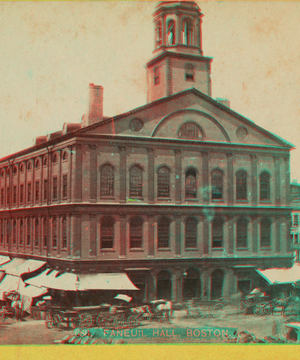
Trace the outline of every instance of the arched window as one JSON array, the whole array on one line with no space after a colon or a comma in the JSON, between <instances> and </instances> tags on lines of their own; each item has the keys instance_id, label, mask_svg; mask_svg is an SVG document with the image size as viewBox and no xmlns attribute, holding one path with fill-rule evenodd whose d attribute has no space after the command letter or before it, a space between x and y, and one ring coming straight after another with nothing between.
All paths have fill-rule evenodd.
<instances>
[{"instance_id":1,"label":"arched window","mask_svg":"<svg viewBox=\"0 0 300 360\"><path fill-rule=\"evenodd\" d=\"M56 248L57 246L57 220L55 216L52 220L52 248Z\"/></svg>"},{"instance_id":2,"label":"arched window","mask_svg":"<svg viewBox=\"0 0 300 360\"><path fill-rule=\"evenodd\" d=\"M114 220L113 218L109 216L106 216L102 218L101 223L101 249L112 249L114 246Z\"/></svg>"},{"instance_id":3,"label":"arched window","mask_svg":"<svg viewBox=\"0 0 300 360\"><path fill-rule=\"evenodd\" d=\"M194 38L193 23L191 19L185 19L183 22L183 27L182 31L183 37L182 41L184 45L194 46Z\"/></svg>"},{"instance_id":4,"label":"arched window","mask_svg":"<svg viewBox=\"0 0 300 360\"><path fill-rule=\"evenodd\" d=\"M16 220L13 220L13 244L16 244L17 240L17 224Z\"/></svg>"},{"instance_id":5,"label":"arched window","mask_svg":"<svg viewBox=\"0 0 300 360\"><path fill-rule=\"evenodd\" d=\"M223 175L221 171L217 169L212 172L212 199L222 199L223 197Z\"/></svg>"},{"instance_id":6,"label":"arched window","mask_svg":"<svg viewBox=\"0 0 300 360\"><path fill-rule=\"evenodd\" d=\"M158 248L169 248L170 232L170 220L166 217L164 216L160 218L158 222Z\"/></svg>"},{"instance_id":7,"label":"arched window","mask_svg":"<svg viewBox=\"0 0 300 360\"><path fill-rule=\"evenodd\" d=\"M58 162L58 155L56 151L52 156L52 163L55 164Z\"/></svg>"},{"instance_id":8,"label":"arched window","mask_svg":"<svg viewBox=\"0 0 300 360\"><path fill-rule=\"evenodd\" d=\"M141 217L137 216L136 216L132 218L130 222L130 248L142 248L143 230L143 220Z\"/></svg>"},{"instance_id":9,"label":"arched window","mask_svg":"<svg viewBox=\"0 0 300 360\"><path fill-rule=\"evenodd\" d=\"M20 172L23 173L24 171L24 165L25 164L21 163L20 168Z\"/></svg>"},{"instance_id":10,"label":"arched window","mask_svg":"<svg viewBox=\"0 0 300 360\"><path fill-rule=\"evenodd\" d=\"M185 80L188 81L194 81L194 66L191 64L186 64L185 67Z\"/></svg>"},{"instance_id":11,"label":"arched window","mask_svg":"<svg viewBox=\"0 0 300 360\"><path fill-rule=\"evenodd\" d=\"M46 155L44 155L43 160L43 165L46 166L47 166L48 162L48 156Z\"/></svg>"},{"instance_id":12,"label":"arched window","mask_svg":"<svg viewBox=\"0 0 300 360\"><path fill-rule=\"evenodd\" d=\"M38 158L35 162L35 168L38 169L40 168L40 161Z\"/></svg>"},{"instance_id":13,"label":"arched window","mask_svg":"<svg viewBox=\"0 0 300 360\"><path fill-rule=\"evenodd\" d=\"M133 166L130 171L130 197L133 198L138 198L142 197L142 169L138 166Z\"/></svg>"},{"instance_id":14,"label":"arched window","mask_svg":"<svg viewBox=\"0 0 300 360\"><path fill-rule=\"evenodd\" d=\"M220 218L215 218L212 223L212 248L223 248L223 220Z\"/></svg>"},{"instance_id":15,"label":"arched window","mask_svg":"<svg viewBox=\"0 0 300 360\"><path fill-rule=\"evenodd\" d=\"M31 219L28 219L27 222L27 246L30 246L31 242Z\"/></svg>"},{"instance_id":16,"label":"arched window","mask_svg":"<svg viewBox=\"0 0 300 360\"><path fill-rule=\"evenodd\" d=\"M247 239L248 223L246 219L245 218L241 218L237 221L236 234L236 247L239 248L247 248Z\"/></svg>"},{"instance_id":17,"label":"arched window","mask_svg":"<svg viewBox=\"0 0 300 360\"><path fill-rule=\"evenodd\" d=\"M198 139L202 139L203 137L202 131L201 130L199 126L193 122L188 122L181 126L178 136L184 138Z\"/></svg>"},{"instance_id":18,"label":"arched window","mask_svg":"<svg viewBox=\"0 0 300 360\"><path fill-rule=\"evenodd\" d=\"M170 46L175 44L175 24L174 20L169 20L167 24L167 45Z\"/></svg>"},{"instance_id":19,"label":"arched window","mask_svg":"<svg viewBox=\"0 0 300 360\"><path fill-rule=\"evenodd\" d=\"M114 170L112 166L108 164L101 167L101 181L100 190L101 196L114 196Z\"/></svg>"},{"instance_id":20,"label":"arched window","mask_svg":"<svg viewBox=\"0 0 300 360\"><path fill-rule=\"evenodd\" d=\"M39 220L37 219L35 219L35 240L34 238L35 243L35 247L38 247L39 243L40 231Z\"/></svg>"},{"instance_id":21,"label":"arched window","mask_svg":"<svg viewBox=\"0 0 300 360\"><path fill-rule=\"evenodd\" d=\"M4 175L4 170L2 168L1 172L1 176L3 179Z\"/></svg>"},{"instance_id":22,"label":"arched window","mask_svg":"<svg viewBox=\"0 0 300 360\"><path fill-rule=\"evenodd\" d=\"M67 248L67 220L65 216L62 220L62 247L63 249Z\"/></svg>"},{"instance_id":23,"label":"arched window","mask_svg":"<svg viewBox=\"0 0 300 360\"><path fill-rule=\"evenodd\" d=\"M172 283L171 278L171 274L167 271L161 271L157 276L156 293L157 300L158 299L170 300L171 298Z\"/></svg>"},{"instance_id":24,"label":"arched window","mask_svg":"<svg viewBox=\"0 0 300 360\"><path fill-rule=\"evenodd\" d=\"M8 178L10 175L10 168L8 167L6 171L6 174Z\"/></svg>"},{"instance_id":25,"label":"arched window","mask_svg":"<svg viewBox=\"0 0 300 360\"><path fill-rule=\"evenodd\" d=\"M271 247L271 221L268 219L264 219L261 221L260 232L260 244L262 248L267 247Z\"/></svg>"},{"instance_id":26,"label":"arched window","mask_svg":"<svg viewBox=\"0 0 300 360\"><path fill-rule=\"evenodd\" d=\"M28 161L27 168L28 172L29 171L32 169L32 165L31 161Z\"/></svg>"},{"instance_id":27,"label":"arched window","mask_svg":"<svg viewBox=\"0 0 300 360\"><path fill-rule=\"evenodd\" d=\"M197 246L197 223L196 219L192 218L188 218L185 223L185 248L196 248Z\"/></svg>"},{"instance_id":28,"label":"arched window","mask_svg":"<svg viewBox=\"0 0 300 360\"><path fill-rule=\"evenodd\" d=\"M158 198L169 198L170 196L170 171L167 166L163 166L159 168L158 173L158 182L157 186L158 192L157 194Z\"/></svg>"},{"instance_id":29,"label":"arched window","mask_svg":"<svg viewBox=\"0 0 300 360\"><path fill-rule=\"evenodd\" d=\"M63 161L69 160L68 159L68 152L66 151L64 151L62 157Z\"/></svg>"},{"instance_id":30,"label":"arched window","mask_svg":"<svg viewBox=\"0 0 300 360\"><path fill-rule=\"evenodd\" d=\"M159 67L155 67L154 70L154 85L158 85L160 82L160 74Z\"/></svg>"},{"instance_id":31,"label":"arched window","mask_svg":"<svg viewBox=\"0 0 300 360\"><path fill-rule=\"evenodd\" d=\"M236 199L239 200L247 200L247 173L244 171L238 171L236 174Z\"/></svg>"},{"instance_id":32,"label":"arched window","mask_svg":"<svg viewBox=\"0 0 300 360\"><path fill-rule=\"evenodd\" d=\"M260 200L270 200L270 176L267 172L263 172L260 176Z\"/></svg>"},{"instance_id":33,"label":"arched window","mask_svg":"<svg viewBox=\"0 0 300 360\"><path fill-rule=\"evenodd\" d=\"M24 237L24 223L22 218L20 221L20 231L19 244L22 245L23 245Z\"/></svg>"},{"instance_id":34,"label":"arched window","mask_svg":"<svg viewBox=\"0 0 300 360\"><path fill-rule=\"evenodd\" d=\"M13 174L16 175L17 173L17 168L16 164L13 168Z\"/></svg>"},{"instance_id":35,"label":"arched window","mask_svg":"<svg viewBox=\"0 0 300 360\"><path fill-rule=\"evenodd\" d=\"M197 184L196 173L194 169L190 169L186 171L185 186L185 197L188 199L195 199L197 196Z\"/></svg>"},{"instance_id":36,"label":"arched window","mask_svg":"<svg viewBox=\"0 0 300 360\"><path fill-rule=\"evenodd\" d=\"M162 24L160 20L158 22L157 20L156 27L156 48L159 48L162 44Z\"/></svg>"}]
</instances>

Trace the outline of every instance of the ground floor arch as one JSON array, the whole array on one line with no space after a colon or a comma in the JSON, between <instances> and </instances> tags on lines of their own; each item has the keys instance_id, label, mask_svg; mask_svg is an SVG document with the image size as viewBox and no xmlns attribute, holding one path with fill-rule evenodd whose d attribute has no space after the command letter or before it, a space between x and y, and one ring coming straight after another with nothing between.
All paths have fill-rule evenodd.
<instances>
[{"instance_id":1,"label":"ground floor arch","mask_svg":"<svg viewBox=\"0 0 300 360\"><path fill-rule=\"evenodd\" d=\"M190 269L185 270L183 274L182 289L182 297L183 301L187 301L192 299L201 297L201 286L200 273L197 269L193 268L188 268Z\"/></svg>"},{"instance_id":2,"label":"ground floor arch","mask_svg":"<svg viewBox=\"0 0 300 360\"><path fill-rule=\"evenodd\" d=\"M167 271L162 271L157 275L156 284L156 295L157 299L160 299L171 300L172 292L172 287L171 274Z\"/></svg>"}]
</instances>

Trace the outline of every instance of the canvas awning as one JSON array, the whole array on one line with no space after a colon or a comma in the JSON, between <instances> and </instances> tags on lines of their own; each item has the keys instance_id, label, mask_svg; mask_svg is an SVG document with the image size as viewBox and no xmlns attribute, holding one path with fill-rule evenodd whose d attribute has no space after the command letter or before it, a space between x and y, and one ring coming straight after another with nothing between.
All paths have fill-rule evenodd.
<instances>
[{"instance_id":1,"label":"canvas awning","mask_svg":"<svg viewBox=\"0 0 300 360\"><path fill-rule=\"evenodd\" d=\"M81 286L86 290L139 290L131 281L128 276L124 273L99 273L97 274L90 274L78 275Z\"/></svg>"},{"instance_id":2,"label":"canvas awning","mask_svg":"<svg viewBox=\"0 0 300 360\"><path fill-rule=\"evenodd\" d=\"M0 271L9 271L9 270L19 266L25 262L26 260L27 259L17 258L13 258L12 260L5 264L0 266Z\"/></svg>"},{"instance_id":3,"label":"canvas awning","mask_svg":"<svg viewBox=\"0 0 300 360\"><path fill-rule=\"evenodd\" d=\"M18 265L14 266L15 267L10 267L6 270L5 270L7 274L13 275L16 276L20 276L24 274L33 272L39 269L45 265L46 263L47 262L36 260L35 260L29 259L31 260L26 260Z\"/></svg>"},{"instance_id":4,"label":"canvas awning","mask_svg":"<svg viewBox=\"0 0 300 360\"><path fill-rule=\"evenodd\" d=\"M47 269L39 275L25 281L25 283L40 287L42 286L53 289L68 291L74 291L78 290L82 291L89 290L139 290L130 280L126 274L122 273L112 273L106 274L104 273L92 274L61 273L56 270L52 270Z\"/></svg>"},{"instance_id":5,"label":"canvas awning","mask_svg":"<svg viewBox=\"0 0 300 360\"><path fill-rule=\"evenodd\" d=\"M300 264L295 263L291 268L278 268L260 269L256 269L256 270L270 285L283 284L291 284L295 282L300 280Z\"/></svg>"},{"instance_id":6,"label":"canvas awning","mask_svg":"<svg viewBox=\"0 0 300 360\"><path fill-rule=\"evenodd\" d=\"M7 256L5 256L1 255L0 258L0 265L2 265L10 261L10 258Z\"/></svg>"},{"instance_id":7,"label":"canvas awning","mask_svg":"<svg viewBox=\"0 0 300 360\"><path fill-rule=\"evenodd\" d=\"M19 287L20 277L9 275L5 275L5 276L1 283L0 284L0 300L4 300L4 293L13 290L18 290Z\"/></svg>"},{"instance_id":8,"label":"canvas awning","mask_svg":"<svg viewBox=\"0 0 300 360\"><path fill-rule=\"evenodd\" d=\"M19 292L22 296L26 296L30 298L38 297L42 295L47 293L48 291L46 288L42 287L41 288L29 285L26 286L26 285L23 281L19 276L17 276L6 274L4 278L0 284L0 299L4 301L4 293L9 292L7 291L15 290Z\"/></svg>"}]
</instances>

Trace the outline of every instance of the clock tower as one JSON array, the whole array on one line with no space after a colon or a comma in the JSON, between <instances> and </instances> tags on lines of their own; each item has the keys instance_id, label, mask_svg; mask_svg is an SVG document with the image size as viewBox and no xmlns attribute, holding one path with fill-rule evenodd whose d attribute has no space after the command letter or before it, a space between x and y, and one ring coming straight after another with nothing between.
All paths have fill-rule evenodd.
<instances>
[{"instance_id":1,"label":"clock tower","mask_svg":"<svg viewBox=\"0 0 300 360\"><path fill-rule=\"evenodd\" d=\"M183 1L177 2L162 2L157 6L153 16L155 29L153 59L147 63L148 103L174 94L193 87L211 97L211 86L210 71L212 58L203 57L201 34L202 14L199 8L195 2Z\"/></svg>"}]
</instances>

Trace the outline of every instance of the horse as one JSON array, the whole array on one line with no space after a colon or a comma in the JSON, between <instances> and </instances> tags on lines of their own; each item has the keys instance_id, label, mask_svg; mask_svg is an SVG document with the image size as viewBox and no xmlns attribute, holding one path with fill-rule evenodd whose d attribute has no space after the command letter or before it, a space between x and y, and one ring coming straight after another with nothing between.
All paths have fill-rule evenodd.
<instances>
[{"instance_id":1,"label":"horse","mask_svg":"<svg viewBox=\"0 0 300 360\"><path fill-rule=\"evenodd\" d=\"M130 312L137 315L139 317L140 317L147 314L147 318L148 316L150 320L151 319L153 314L149 305L143 305L138 307L130 308Z\"/></svg>"},{"instance_id":2,"label":"horse","mask_svg":"<svg viewBox=\"0 0 300 360\"><path fill-rule=\"evenodd\" d=\"M161 299L162 300L155 300L151 302L153 304L154 312L156 313L161 312L166 315L166 317L168 321L172 318L173 312L172 306L172 302Z\"/></svg>"}]
</instances>

